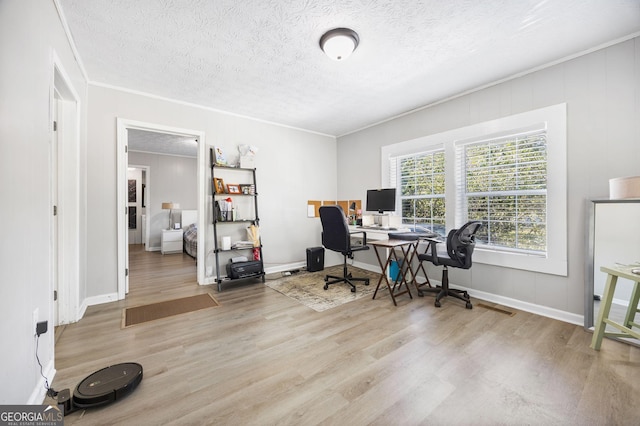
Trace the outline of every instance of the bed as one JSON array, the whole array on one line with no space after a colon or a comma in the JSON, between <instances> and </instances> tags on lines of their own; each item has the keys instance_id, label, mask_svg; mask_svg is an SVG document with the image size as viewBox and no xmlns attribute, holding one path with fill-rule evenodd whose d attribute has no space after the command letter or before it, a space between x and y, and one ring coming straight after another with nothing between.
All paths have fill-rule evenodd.
<instances>
[{"instance_id":1,"label":"bed","mask_svg":"<svg viewBox=\"0 0 640 426\"><path fill-rule=\"evenodd\" d=\"M182 216L183 240L184 252L193 258L197 260L197 210L182 210Z\"/></svg>"}]
</instances>

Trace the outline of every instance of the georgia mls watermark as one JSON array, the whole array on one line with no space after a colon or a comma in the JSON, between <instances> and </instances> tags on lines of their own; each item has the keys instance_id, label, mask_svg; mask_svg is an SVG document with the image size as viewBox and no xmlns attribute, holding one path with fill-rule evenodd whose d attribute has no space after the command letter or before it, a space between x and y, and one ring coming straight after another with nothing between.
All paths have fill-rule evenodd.
<instances>
[{"instance_id":1,"label":"georgia mls watermark","mask_svg":"<svg viewBox=\"0 0 640 426\"><path fill-rule=\"evenodd\" d=\"M0 405L0 426L64 426L64 415L62 409L56 406L50 405Z\"/></svg>"}]
</instances>

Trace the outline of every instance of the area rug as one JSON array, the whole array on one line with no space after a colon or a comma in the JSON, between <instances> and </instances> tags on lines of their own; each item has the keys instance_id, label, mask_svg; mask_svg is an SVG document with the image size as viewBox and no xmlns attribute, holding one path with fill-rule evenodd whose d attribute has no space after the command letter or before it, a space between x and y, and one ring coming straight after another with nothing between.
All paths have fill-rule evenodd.
<instances>
[{"instance_id":1,"label":"area rug","mask_svg":"<svg viewBox=\"0 0 640 426\"><path fill-rule=\"evenodd\" d=\"M266 285L271 288L318 312L321 312L364 297L371 298L375 290L380 274L354 267L349 267L348 271L355 277L370 278L370 285L365 287L364 282L356 282L356 292L351 292L351 287L346 283L338 283L330 285L328 290L324 290L324 277L328 274L342 276L343 265L326 268L322 271L312 272L302 272L274 280L267 280Z\"/></svg>"},{"instance_id":2,"label":"area rug","mask_svg":"<svg viewBox=\"0 0 640 426\"><path fill-rule=\"evenodd\" d=\"M219 306L218 302L211 294L207 293L194 296L170 300L151 304L128 308L123 309L122 329L123 328L151 321L185 313Z\"/></svg>"}]
</instances>

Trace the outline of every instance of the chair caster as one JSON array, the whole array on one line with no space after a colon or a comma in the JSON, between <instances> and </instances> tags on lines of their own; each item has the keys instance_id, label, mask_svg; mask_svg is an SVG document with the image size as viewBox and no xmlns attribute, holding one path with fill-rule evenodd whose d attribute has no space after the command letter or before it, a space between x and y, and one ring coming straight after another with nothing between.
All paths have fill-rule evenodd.
<instances>
[{"instance_id":1,"label":"chair caster","mask_svg":"<svg viewBox=\"0 0 640 426\"><path fill-rule=\"evenodd\" d=\"M328 282L328 277L325 277L324 280L326 282Z\"/></svg>"},{"instance_id":2,"label":"chair caster","mask_svg":"<svg viewBox=\"0 0 640 426\"><path fill-rule=\"evenodd\" d=\"M472 304L469 302L467 302L466 305L466 309L472 309Z\"/></svg>"},{"instance_id":3,"label":"chair caster","mask_svg":"<svg viewBox=\"0 0 640 426\"><path fill-rule=\"evenodd\" d=\"M351 290L352 293L355 293L356 291L356 289L352 287Z\"/></svg>"},{"instance_id":4,"label":"chair caster","mask_svg":"<svg viewBox=\"0 0 640 426\"><path fill-rule=\"evenodd\" d=\"M424 292L421 290L418 291L418 296L420 297L424 297Z\"/></svg>"},{"instance_id":5,"label":"chair caster","mask_svg":"<svg viewBox=\"0 0 640 426\"><path fill-rule=\"evenodd\" d=\"M325 289L323 290L328 290L328 286L326 283L323 288Z\"/></svg>"},{"instance_id":6,"label":"chair caster","mask_svg":"<svg viewBox=\"0 0 640 426\"><path fill-rule=\"evenodd\" d=\"M370 284L369 279L368 278L364 283L366 287L367 286Z\"/></svg>"},{"instance_id":7,"label":"chair caster","mask_svg":"<svg viewBox=\"0 0 640 426\"><path fill-rule=\"evenodd\" d=\"M439 301L435 301L435 307L439 307L437 308L441 307L441 303Z\"/></svg>"}]
</instances>

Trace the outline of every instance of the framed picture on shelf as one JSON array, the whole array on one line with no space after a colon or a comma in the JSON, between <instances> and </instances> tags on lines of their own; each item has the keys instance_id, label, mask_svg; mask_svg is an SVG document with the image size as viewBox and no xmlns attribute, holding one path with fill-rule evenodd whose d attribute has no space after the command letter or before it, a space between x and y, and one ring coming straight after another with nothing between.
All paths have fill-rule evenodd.
<instances>
[{"instance_id":1,"label":"framed picture on shelf","mask_svg":"<svg viewBox=\"0 0 640 426\"><path fill-rule=\"evenodd\" d=\"M215 160L214 160L216 165L220 165L224 166L228 165L224 151L219 147L214 147L213 150L214 150Z\"/></svg>"},{"instance_id":2,"label":"framed picture on shelf","mask_svg":"<svg viewBox=\"0 0 640 426\"><path fill-rule=\"evenodd\" d=\"M227 187L227 192L230 194L241 194L240 185L236 184L228 184Z\"/></svg>"},{"instance_id":3,"label":"framed picture on shelf","mask_svg":"<svg viewBox=\"0 0 640 426\"><path fill-rule=\"evenodd\" d=\"M220 194L224 194L225 192L225 185L223 179L219 178L213 178L213 186L214 184L215 193Z\"/></svg>"},{"instance_id":4,"label":"framed picture on shelf","mask_svg":"<svg viewBox=\"0 0 640 426\"><path fill-rule=\"evenodd\" d=\"M254 185L248 184L240 184L240 190L242 194L247 195L254 195L255 191L255 189Z\"/></svg>"}]
</instances>

